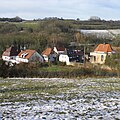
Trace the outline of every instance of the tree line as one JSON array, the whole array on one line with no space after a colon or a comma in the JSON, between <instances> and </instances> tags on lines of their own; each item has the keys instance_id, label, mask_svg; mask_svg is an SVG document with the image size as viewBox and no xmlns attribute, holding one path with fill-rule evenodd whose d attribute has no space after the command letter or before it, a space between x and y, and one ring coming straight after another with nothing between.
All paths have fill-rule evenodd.
<instances>
[{"instance_id":1,"label":"tree line","mask_svg":"<svg viewBox=\"0 0 120 120\"><path fill-rule=\"evenodd\" d=\"M46 19L41 19L37 20L20 22L0 22L0 57L5 49L13 44L17 46L25 46L26 48L33 49L37 50L40 54L46 47L60 46L64 46L65 47L69 46L69 43L75 41L73 42L86 43L95 43L93 44L106 43L104 42L110 43L116 46L119 46L120 44L120 37L119 35L113 40L112 41L108 39L96 38L96 36L85 36L80 33L78 33L77 34L76 29L97 29L120 28L120 21L107 21L103 20L97 21L91 21L87 20L87 21L63 19L64 18L44 18ZM18 17L16 17L16 19L21 19Z\"/></svg>"},{"instance_id":2,"label":"tree line","mask_svg":"<svg viewBox=\"0 0 120 120\"><path fill-rule=\"evenodd\" d=\"M0 18L0 21L5 22L22 22L23 20L23 19L17 16L13 18Z\"/></svg>"}]
</instances>

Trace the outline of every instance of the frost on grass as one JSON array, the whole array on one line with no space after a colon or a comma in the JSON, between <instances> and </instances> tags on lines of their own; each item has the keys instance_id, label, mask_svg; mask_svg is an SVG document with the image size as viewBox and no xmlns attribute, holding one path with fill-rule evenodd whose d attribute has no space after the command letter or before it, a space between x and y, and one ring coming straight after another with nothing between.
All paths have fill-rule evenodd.
<instances>
[{"instance_id":1,"label":"frost on grass","mask_svg":"<svg viewBox=\"0 0 120 120\"><path fill-rule=\"evenodd\" d=\"M47 79L49 78L43 79L45 78L39 79L30 79L26 78L28 79L12 79L0 80L0 86L1 84L0 92L1 90L0 97L0 119L8 119L25 120L23 119L30 120L45 120L45 119L49 120L56 119L56 120L61 119L72 120L76 119L83 120L94 120L98 119L112 120L116 120L120 119L120 87L119 89L120 83L120 79L114 78L106 78L96 79L94 78L80 79L73 80L75 79L63 79L57 78L51 79L53 78Z\"/></svg>"}]
</instances>

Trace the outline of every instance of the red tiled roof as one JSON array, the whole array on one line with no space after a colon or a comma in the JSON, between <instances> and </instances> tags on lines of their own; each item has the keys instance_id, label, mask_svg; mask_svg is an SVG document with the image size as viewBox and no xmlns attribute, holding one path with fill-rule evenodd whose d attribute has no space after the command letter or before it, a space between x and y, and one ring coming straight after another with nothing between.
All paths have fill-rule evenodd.
<instances>
[{"instance_id":1,"label":"red tiled roof","mask_svg":"<svg viewBox=\"0 0 120 120\"><path fill-rule=\"evenodd\" d=\"M45 49L42 53L42 55L47 55L47 56L51 54L52 50L52 48L49 48Z\"/></svg>"},{"instance_id":2,"label":"red tiled roof","mask_svg":"<svg viewBox=\"0 0 120 120\"><path fill-rule=\"evenodd\" d=\"M29 49L22 51L17 55L22 58L22 57L26 59L28 59L36 52L35 50L29 50ZM24 57L23 57L24 56Z\"/></svg>"},{"instance_id":3,"label":"red tiled roof","mask_svg":"<svg viewBox=\"0 0 120 120\"><path fill-rule=\"evenodd\" d=\"M94 51L95 52L112 52L113 50L110 44L99 44Z\"/></svg>"}]
</instances>

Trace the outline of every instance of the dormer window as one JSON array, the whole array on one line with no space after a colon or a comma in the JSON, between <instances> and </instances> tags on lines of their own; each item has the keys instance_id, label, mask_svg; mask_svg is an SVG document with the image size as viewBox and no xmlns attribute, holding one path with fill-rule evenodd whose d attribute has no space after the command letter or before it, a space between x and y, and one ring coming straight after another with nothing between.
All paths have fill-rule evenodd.
<instances>
[{"instance_id":1,"label":"dormer window","mask_svg":"<svg viewBox=\"0 0 120 120\"><path fill-rule=\"evenodd\" d=\"M20 57L24 58L29 54L27 53L22 53L20 56Z\"/></svg>"},{"instance_id":2,"label":"dormer window","mask_svg":"<svg viewBox=\"0 0 120 120\"><path fill-rule=\"evenodd\" d=\"M24 59L28 54L29 53L25 53L23 56Z\"/></svg>"},{"instance_id":3,"label":"dormer window","mask_svg":"<svg viewBox=\"0 0 120 120\"><path fill-rule=\"evenodd\" d=\"M24 53L23 53L19 56L22 58Z\"/></svg>"}]
</instances>

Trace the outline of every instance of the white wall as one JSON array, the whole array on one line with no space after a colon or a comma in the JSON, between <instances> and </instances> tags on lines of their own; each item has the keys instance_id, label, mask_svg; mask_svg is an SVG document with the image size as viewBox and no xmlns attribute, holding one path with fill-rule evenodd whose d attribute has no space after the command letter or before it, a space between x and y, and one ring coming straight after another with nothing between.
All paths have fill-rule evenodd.
<instances>
[{"instance_id":1,"label":"white wall","mask_svg":"<svg viewBox=\"0 0 120 120\"><path fill-rule=\"evenodd\" d=\"M28 63L28 59L22 58L21 59L18 55L16 58L16 61L20 62L18 63L23 62Z\"/></svg>"},{"instance_id":2,"label":"white wall","mask_svg":"<svg viewBox=\"0 0 120 120\"><path fill-rule=\"evenodd\" d=\"M90 61L91 63L95 63L104 64L106 59L107 53L99 52L91 52L90 55L91 56ZM94 59L95 56L95 61ZM103 56L103 60L102 58Z\"/></svg>"},{"instance_id":3,"label":"white wall","mask_svg":"<svg viewBox=\"0 0 120 120\"><path fill-rule=\"evenodd\" d=\"M48 61L48 56L44 55L43 56L44 59L47 63Z\"/></svg>"},{"instance_id":4,"label":"white wall","mask_svg":"<svg viewBox=\"0 0 120 120\"><path fill-rule=\"evenodd\" d=\"M66 62L66 64L69 63L69 59L68 55L60 54L59 59L60 62Z\"/></svg>"},{"instance_id":5,"label":"white wall","mask_svg":"<svg viewBox=\"0 0 120 120\"><path fill-rule=\"evenodd\" d=\"M10 59L10 57L8 56L2 56L3 61L9 61Z\"/></svg>"}]
</instances>

